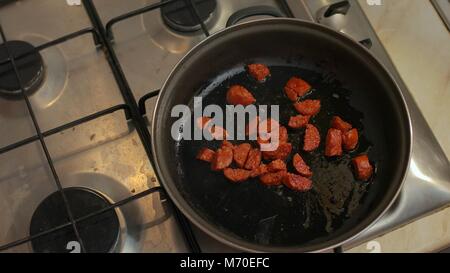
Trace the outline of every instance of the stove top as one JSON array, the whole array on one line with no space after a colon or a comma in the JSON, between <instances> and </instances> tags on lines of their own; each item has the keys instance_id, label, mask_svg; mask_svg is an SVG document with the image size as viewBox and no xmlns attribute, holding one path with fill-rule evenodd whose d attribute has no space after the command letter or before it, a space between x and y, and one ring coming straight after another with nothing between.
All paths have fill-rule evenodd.
<instances>
[{"instance_id":1,"label":"stove top","mask_svg":"<svg viewBox=\"0 0 450 273\"><path fill-rule=\"evenodd\" d=\"M450 165L413 99L361 9L366 1L268 0L147 0L83 0L80 5L71 5L77 1L24 0L20 1L5 1L0 4L0 25L5 36L0 47L0 70L9 72L0 74L0 122L3 132L0 136L0 252L83 252L232 252L236 251L218 242L191 225L172 204L160 187L151 165L149 123L158 90L178 61L197 43L228 25L264 17L285 16L318 22L342 31L367 46L395 77L406 99L412 116L414 141L412 161L403 191L394 206L374 225L362 235L343 246L344 250L450 205ZM50 221L46 212L60 216ZM96 242L96 234L102 234L102 242ZM15 68L22 84L10 68ZM14 64L9 60L14 55Z\"/></svg>"}]
</instances>

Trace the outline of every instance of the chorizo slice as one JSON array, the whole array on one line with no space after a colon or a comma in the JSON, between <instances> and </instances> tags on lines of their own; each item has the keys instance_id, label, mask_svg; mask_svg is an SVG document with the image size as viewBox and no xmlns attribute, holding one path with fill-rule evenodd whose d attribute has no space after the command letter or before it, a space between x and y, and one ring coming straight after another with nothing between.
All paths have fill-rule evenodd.
<instances>
[{"instance_id":1,"label":"chorizo slice","mask_svg":"<svg viewBox=\"0 0 450 273\"><path fill-rule=\"evenodd\" d=\"M293 165L296 171L301 175L308 178L312 177L313 174L309 167L305 162L301 156L298 153L294 155L293 160Z\"/></svg>"},{"instance_id":2,"label":"chorizo slice","mask_svg":"<svg viewBox=\"0 0 450 273\"><path fill-rule=\"evenodd\" d=\"M355 175L357 179L363 181L367 181L372 177L374 170L373 166L371 164L367 155L361 155L356 157L352 160L352 161L355 172Z\"/></svg>"},{"instance_id":3,"label":"chorizo slice","mask_svg":"<svg viewBox=\"0 0 450 273\"><path fill-rule=\"evenodd\" d=\"M239 85L234 85L228 90L226 98L229 105L241 105L245 106L253 104L257 101L256 100L252 94L244 87Z\"/></svg>"},{"instance_id":4,"label":"chorizo slice","mask_svg":"<svg viewBox=\"0 0 450 273\"><path fill-rule=\"evenodd\" d=\"M325 156L330 157L340 156L343 154L342 145L342 133L341 131L337 129L332 128L328 131L326 139Z\"/></svg>"},{"instance_id":5,"label":"chorizo slice","mask_svg":"<svg viewBox=\"0 0 450 273\"><path fill-rule=\"evenodd\" d=\"M262 157L261 152L259 149L255 148L256 149L251 149L248 155L247 162L246 162L244 167L248 170L252 170L260 166Z\"/></svg>"},{"instance_id":6,"label":"chorizo slice","mask_svg":"<svg viewBox=\"0 0 450 273\"><path fill-rule=\"evenodd\" d=\"M291 117L288 124L289 127L294 129L298 129L303 128L308 124L310 120L310 116L296 115L298 116Z\"/></svg>"},{"instance_id":7,"label":"chorizo slice","mask_svg":"<svg viewBox=\"0 0 450 273\"><path fill-rule=\"evenodd\" d=\"M280 126L279 129L279 134L278 143L286 143L289 141L289 137L288 132L286 127L282 126ZM271 142L271 138L266 135L264 135L264 137L259 136L257 139L257 141L260 145L263 144L267 144Z\"/></svg>"},{"instance_id":8,"label":"chorizo slice","mask_svg":"<svg viewBox=\"0 0 450 273\"><path fill-rule=\"evenodd\" d=\"M239 168L244 168L245 164L247 161L248 155L253 146L249 145L251 144L245 143L234 147L233 154L234 152L234 161Z\"/></svg>"},{"instance_id":9,"label":"chorizo slice","mask_svg":"<svg viewBox=\"0 0 450 273\"><path fill-rule=\"evenodd\" d=\"M311 152L317 149L320 145L320 135L319 131L314 125L308 124L307 126L306 124L306 129L304 137L304 143L303 150L309 152Z\"/></svg>"},{"instance_id":10,"label":"chorizo slice","mask_svg":"<svg viewBox=\"0 0 450 273\"><path fill-rule=\"evenodd\" d=\"M292 77L286 84L284 89L287 96L291 101L295 102L299 99L298 98L303 96L307 94L311 89L311 85L309 83L302 79L298 77Z\"/></svg>"},{"instance_id":11,"label":"chorizo slice","mask_svg":"<svg viewBox=\"0 0 450 273\"><path fill-rule=\"evenodd\" d=\"M232 182L237 183L247 181L250 177L251 172L247 170L242 169L238 169L226 168L223 173L226 178Z\"/></svg>"},{"instance_id":12,"label":"chorizo slice","mask_svg":"<svg viewBox=\"0 0 450 273\"><path fill-rule=\"evenodd\" d=\"M263 163L262 162L260 166L256 168L251 171L251 175L249 175L253 178L263 175L269 172L268 168L266 167L268 166Z\"/></svg>"},{"instance_id":13,"label":"chorizo slice","mask_svg":"<svg viewBox=\"0 0 450 273\"><path fill-rule=\"evenodd\" d=\"M260 176L260 182L265 185L270 186L277 186L282 184L283 182L283 180L286 175L286 171L278 171L280 172L271 173L267 173L263 175Z\"/></svg>"},{"instance_id":14,"label":"chorizo slice","mask_svg":"<svg viewBox=\"0 0 450 273\"><path fill-rule=\"evenodd\" d=\"M312 188L312 182L313 181L308 178L298 175L289 173L285 175L283 179L283 183L284 185L292 190L300 192L307 192L311 190Z\"/></svg>"},{"instance_id":15,"label":"chorizo slice","mask_svg":"<svg viewBox=\"0 0 450 273\"><path fill-rule=\"evenodd\" d=\"M210 149L206 148L202 148L198 153L196 158L203 161L211 163L210 162L215 158L216 152Z\"/></svg>"},{"instance_id":16,"label":"chorizo slice","mask_svg":"<svg viewBox=\"0 0 450 273\"><path fill-rule=\"evenodd\" d=\"M352 125L344 120L338 116L334 116L331 121L331 128L337 129L343 132L344 133L352 129Z\"/></svg>"},{"instance_id":17,"label":"chorizo slice","mask_svg":"<svg viewBox=\"0 0 450 273\"><path fill-rule=\"evenodd\" d=\"M276 172L283 171L287 171L287 167L284 161L283 161L279 159L273 161L269 164L268 164L267 168L269 172Z\"/></svg>"},{"instance_id":18,"label":"chorizo slice","mask_svg":"<svg viewBox=\"0 0 450 273\"><path fill-rule=\"evenodd\" d=\"M214 171L221 171L230 166L233 160L233 149L229 147L225 146L217 150L216 155L212 161L211 164L211 169Z\"/></svg>"},{"instance_id":19,"label":"chorizo slice","mask_svg":"<svg viewBox=\"0 0 450 273\"><path fill-rule=\"evenodd\" d=\"M276 150L272 151L265 151L263 152L263 156L265 160L275 160L279 159L284 161L285 160L287 159L292 151L292 144L290 143L279 143L278 147Z\"/></svg>"},{"instance_id":20,"label":"chorizo slice","mask_svg":"<svg viewBox=\"0 0 450 273\"><path fill-rule=\"evenodd\" d=\"M319 100L306 100L304 101L295 103L294 106L297 111L301 114L307 116L314 116L318 114L320 112L321 108L321 101Z\"/></svg>"},{"instance_id":21,"label":"chorizo slice","mask_svg":"<svg viewBox=\"0 0 450 273\"><path fill-rule=\"evenodd\" d=\"M342 139L343 145L344 150L349 151L350 151L354 150L357 146L359 141L359 137L358 130L356 129L352 129L347 132L343 133Z\"/></svg>"},{"instance_id":22,"label":"chorizo slice","mask_svg":"<svg viewBox=\"0 0 450 273\"><path fill-rule=\"evenodd\" d=\"M265 81L268 76L270 76L270 71L268 67L266 65L262 64L251 64L247 66L247 67L249 74L258 81L261 82Z\"/></svg>"},{"instance_id":23,"label":"chorizo slice","mask_svg":"<svg viewBox=\"0 0 450 273\"><path fill-rule=\"evenodd\" d=\"M234 149L235 147L232 143L227 140L223 140L222 143L221 147L223 148L224 147L228 147Z\"/></svg>"}]
</instances>

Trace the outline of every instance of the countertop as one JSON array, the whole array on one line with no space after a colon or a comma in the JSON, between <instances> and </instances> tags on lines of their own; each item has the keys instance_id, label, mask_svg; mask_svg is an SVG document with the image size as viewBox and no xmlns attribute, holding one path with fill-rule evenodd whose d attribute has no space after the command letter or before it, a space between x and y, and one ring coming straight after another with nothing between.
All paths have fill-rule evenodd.
<instances>
[{"instance_id":1,"label":"countertop","mask_svg":"<svg viewBox=\"0 0 450 273\"><path fill-rule=\"evenodd\" d=\"M366 0L359 0L364 10L402 77L416 101L449 159L450 157L450 52L450 33L429 0L381 0L381 5L369 6ZM430 216L424 218L377 238L375 243L364 244L350 250L349 252L370 252L374 250L384 252L434 252L450 247L450 207Z\"/></svg>"}]
</instances>

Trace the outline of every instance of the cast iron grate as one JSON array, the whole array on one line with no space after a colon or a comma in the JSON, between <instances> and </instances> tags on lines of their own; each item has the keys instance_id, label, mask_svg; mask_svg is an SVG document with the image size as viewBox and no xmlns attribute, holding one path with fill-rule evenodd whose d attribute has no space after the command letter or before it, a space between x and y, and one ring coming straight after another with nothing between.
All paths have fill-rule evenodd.
<instances>
[{"instance_id":1,"label":"cast iron grate","mask_svg":"<svg viewBox=\"0 0 450 273\"><path fill-rule=\"evenodd\" d=\"M47 148L45 138L82 124L113 113L119 111L123 111L126 121L133 124L139 136L143 146L148 156L149 161L153 164L150 136L144 117L146 113L145 106L146 101L157 96L159 91L152 91L137 101L133 94L112 46L113 40L113 26L121 21L180 2L187 6L192 17L192 22L196 22L206 37L210 35L195 0L169 0L146 6L111 19L107 24L103 25L96 8L92 0L82 0L85 11L90 19L92 26L66 35L50 42L37 46L30 50L15 55L9 48L7 38L0 23L1 44L5 49L8 57L0 61L0 65L11 64L20 91L20 95L25 102L36 131L36 135L7 146L0 148L0 155L36 141L40 142L58 190L68 218L67 222L43 231L39 231L29 236L4 245L0 245L0 252L4 251L29 242L38 242L42 239L71 228L75 239L80 243L81 252L89 252L90 248L83 241L80 231L90 222L94 222L109 214L119 207L157 192L164 193L164 189L160 187L154 187L112 204L105 204L102 208L79 217L72 211L67 194L67 189L63 189L57 172L54 166L54 162ZM47 131L42 132L31 105L26 89L26 85L18 67L20 60L45 49L71 40L82 35L92 35L95 45L106 52L105 57L108 62L125 103L123 103L100 111ZM195 253L202 252L188 221L172 204L177 221L180 226L190 250ZM280 0L280 5L291 15L285 0Z\"/></svg>"}]
</instances>

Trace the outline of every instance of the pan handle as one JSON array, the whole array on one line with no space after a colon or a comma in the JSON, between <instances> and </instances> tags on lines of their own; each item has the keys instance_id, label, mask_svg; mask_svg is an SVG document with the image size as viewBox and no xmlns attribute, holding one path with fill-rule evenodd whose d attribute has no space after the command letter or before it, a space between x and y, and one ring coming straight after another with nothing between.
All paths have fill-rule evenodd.
<instances>
[{"instance_id":1,"label":"pan handle","mask_svg":"<svg viewBox=\"0 0 450 273\"><path fill-rule=\"evenodd\" d=\"M260 5L262 6L256 6L243 9L238 11L231 15L227 22L226 27L229 27L236 24L240 21L246 18L254 16L263 15L267 15L275 17L286 17L286 15L284 14L279 10L273 7L269 6L264 6Z\"/></svg>"}]
</instances>

